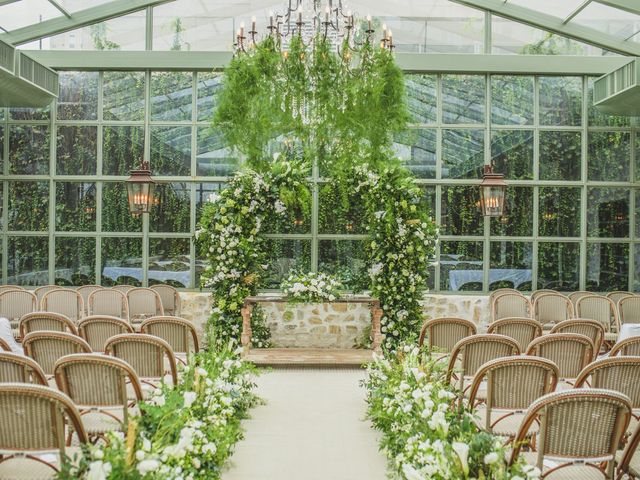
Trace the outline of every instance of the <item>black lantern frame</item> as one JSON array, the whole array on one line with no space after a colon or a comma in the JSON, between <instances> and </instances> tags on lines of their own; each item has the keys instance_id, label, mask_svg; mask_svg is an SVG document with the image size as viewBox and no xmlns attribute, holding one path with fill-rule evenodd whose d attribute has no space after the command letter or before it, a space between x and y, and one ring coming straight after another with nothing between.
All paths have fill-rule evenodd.
<instances>
[{"instance_id":1,"label":"black lantern frame","mask_svg":"<svg viewBox=\"0 0 640 480\"><path fill-rule=\"evenodd\" d=\"M504 207L507 185L504 179L504 174L500 173L494 173L492 165L485 165L484 170L483 179L480 185L480 206L484 216L495 217L502 217L504 213Z\"/></svg>"},{"instance_id":2,"label":"black lantern frame","mask_svg":"<svg viewBox=\"0 0 640 480\"><path fill-rule=\"evenodd\" d=\"M126 182L129 206L130 212L134 215L139 215L145 213L149 213L155 202L154 194L155 192L155 182L151 177L151 173L148 161L142 161L140 169L130 171L130 177Z\"/></svg>"}]
</instances>

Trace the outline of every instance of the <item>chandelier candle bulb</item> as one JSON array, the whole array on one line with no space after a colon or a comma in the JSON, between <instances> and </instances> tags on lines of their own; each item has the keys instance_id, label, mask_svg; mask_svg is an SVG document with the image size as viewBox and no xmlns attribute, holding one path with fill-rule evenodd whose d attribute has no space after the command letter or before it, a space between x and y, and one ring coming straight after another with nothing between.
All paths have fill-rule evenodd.
<instances>
[{"instance_id":1,"label":"chandelier candle bulb","mask_svg":"<svg viewBox=\"0 0 640 480\"><path fill-rule=\"evenodd\" d=\"M387 25L385 24L384 23L382 27L383 35L383 40L386 40L387 38Z\"/></svg>"},{"instance_id":2,"label":"chandelier candle bulb","mask_svg":"<svg viewBox=\"0 0 640 480\"><path fill-rule=\"evenodd\" d=\"M241 22L240 25L239 32L239 36L242 37L244 36L244 30L245 26L244 22Z\"/></svg>"},{"instance_id":3,"label":"chandelier candle bulb","mask_svg":"<svg viewBox=\"0 0 640 480\"><path fill-rule=\"evenodd\" d=\"M269 26L272 27L273 27L274 19L274 13L275 12L271 11L269 13Z\"/></svg>"},{"instance_id":4,"label":"chandelier candle bulb","mask_svg":"<svg viewBox=\"0 0 640 480\"><path fill-rule=\"evenodd\" d=\"M328 4L325 9L325 23L329 24L330 7Z\"/></svg>"},{"instance_id":5,"label":"chandelier candle bulb","mask_svg":"<svg viewBox=\"0 0 640 480\"><path fill-rule=\"evenodd\" d=\"M372 31L372 19L371 15L367 15L368 29L370 31Z\"/></svg>"},{"instance_id":6,"label":"chandelier candle bulb","mask_svg":"<svg viewBox=\"0 0 640 480\"><path fill-rule=\"evenodd\" d=\"M302 9L302 5L300 5L298 9L298 21L297 23L301 25L302 23L302 15L303 11Z\"/></svg>"},{"instance_id":7,"label":"chandelier candle bulb","mask_svg":"<svg viewBox=\"0 0 640 480\"><path fill-rule=\"evenodd\" d=\"M253 32L257 31L256 30L256 17L254 16L253 15L251 20L252 22L252 27L251 27Z\"/></svg>"}]
</instances>

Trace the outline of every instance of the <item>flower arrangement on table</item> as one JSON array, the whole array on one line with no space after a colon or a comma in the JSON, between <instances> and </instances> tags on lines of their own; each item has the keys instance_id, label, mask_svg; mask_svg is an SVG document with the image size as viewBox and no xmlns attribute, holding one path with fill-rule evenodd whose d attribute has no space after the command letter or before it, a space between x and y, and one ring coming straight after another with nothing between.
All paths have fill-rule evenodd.
<instances>
[{"instance_id":1,"label":"flower arrangement on table","mask_svg":"<svg viewBox=\"0 0 640 480\"><path fill-rule=\"evenodd\" d=\"M289 303L318 303L335 301L340 295L342 285L336 278L324 273L316 272L302 273L294 272L287 277L281 284L281 288L283 292L287 297Z\"/></svg>"}]
</instances>

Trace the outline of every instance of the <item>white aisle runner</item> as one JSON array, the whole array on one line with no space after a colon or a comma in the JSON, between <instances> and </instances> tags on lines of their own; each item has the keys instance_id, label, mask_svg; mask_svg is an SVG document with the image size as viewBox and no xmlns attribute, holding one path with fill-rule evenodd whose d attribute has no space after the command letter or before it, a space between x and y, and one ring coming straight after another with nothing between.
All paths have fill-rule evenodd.
<instances>
[{"instance_id":1,"label":"white aisle runner","mask_svg":"<svg viewBox=\"0 0 640 480\"><path fill-rule=\"evenodd\" d=\"M251 419L244 422L245 439L238 444L229 469L221 476L224 480L385 480L386 460L378 450L378 436L363 419L365 412L365 390L358 384L365 376L364 370L346 369L278 369L261 375L257 380L258 387L257 392L267 403L252 410Z\"/></svg>"}]
</instances>

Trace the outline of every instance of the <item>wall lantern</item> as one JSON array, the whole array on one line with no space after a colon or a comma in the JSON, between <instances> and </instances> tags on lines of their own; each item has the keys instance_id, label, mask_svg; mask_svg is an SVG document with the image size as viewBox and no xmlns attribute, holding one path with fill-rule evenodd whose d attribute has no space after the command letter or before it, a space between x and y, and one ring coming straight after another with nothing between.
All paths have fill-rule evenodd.
<instances>
[{"instance_id":1,"label":"wall lantern","mask_svg":"<svg viewBox=\"0 0 640 480\"><path fill-rule=\"evenodd\" d=\"M149 213L154 202L154 193L155 181L150 177L149 161L142 161L140 169L130 171L131 176L126 182L130 212L135 215L145 213Z\"/></svg>"},{"instance_id":2,"label":"wall lantern","mask_svg":"<svg viewBox=\"0 0 640 480\"><path fill-rule=\"evenodd\" d=\"M504 212L504 208L505 194L507 185L504 179L504 174L498 173L493 173L493 165L485 165L484 170L483 179L480 185L481 192L480 201L480 205L484 216L495 217L501 217Z\"/></svg>"}]
</instances>

